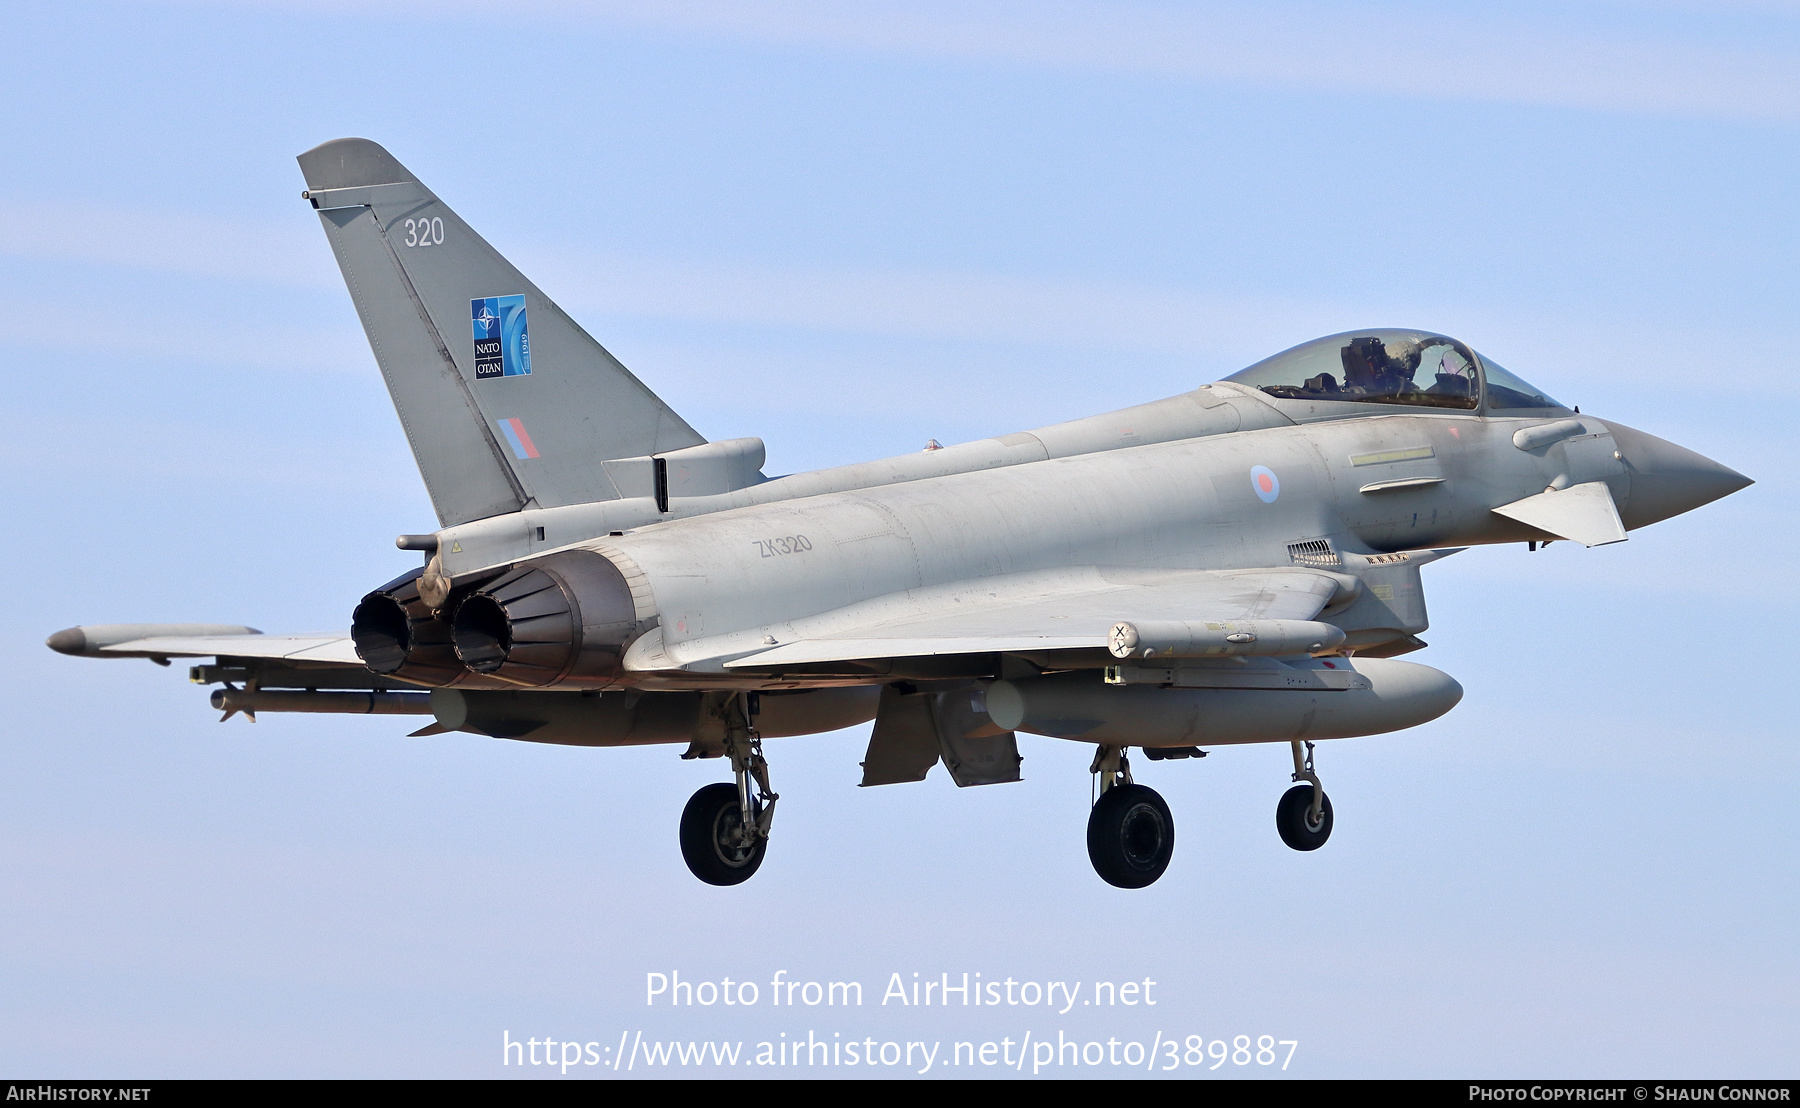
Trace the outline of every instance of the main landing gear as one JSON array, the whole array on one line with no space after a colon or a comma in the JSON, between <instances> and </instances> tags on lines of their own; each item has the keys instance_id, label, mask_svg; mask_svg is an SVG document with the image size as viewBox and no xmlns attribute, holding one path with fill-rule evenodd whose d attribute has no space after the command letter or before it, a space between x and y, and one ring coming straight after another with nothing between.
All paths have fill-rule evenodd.
<instances>
[{"instance_id":1,"label":"main landing gear","mask_svg":"<svg viewBox=\"0 0 1800 1108\"><path fill-rule=\"evenodd\" d=\"M1292 778L1297 784L1283 795L1277 806L1276 821L1280 836L1290 848L1300 851L1316 850L1328 840L1333 826L1332 806L1313 768L1313 742L1291 742L1295 769Z\"/></svg>"},{"instance_id":2,"label":"main landing gear","mask_svg":"<svg viewBox=\"0 0 1800 1108\"><path fill-rule=\"evenodd\" d=\"M1132 782L1125 748L1100 746L1090 771L1098 777L1099 797L1090 812L1087 836L1089 857L1100 878L1119 888L1143 888L1155 882L1167 870L1174 847L1174 824L1168 805L1156 791Z\"/></svg>"},{"instance_id":3,"label":"main landing gear","mask_svg":"<svg viewBox=\"0 0 1800 1108\"><path fill-rule=\"evenodd\" d=\"M777 794L770 789L768 767L762 753L761 740L751 723L755 707L749 702L754 693L734 700L727 709L725 751L731 761L735 782L707 785L696 792L683 810L680 825L680 845L685 862L696 877L711 885L728 886L744 882L757 871L765 855Z\"/></svg>"},{"instance_id":4,"label":"main landing gear","mask_svg":"<svg viewBox=\"0 0 1800 1108\"><path fill-rule=\"evenodd\" d=\"M1087 835L1088 852L1096 873L1105 881L1119 888L1143 888L1157 881L1167 869L1174 850L1174 824L1168 805L1156 791L1132 781L1126 748L1101 745L1089 770L1097 779L1099 795L1090 812ZM1312 742L1293 741L1294 786L1280 798L1275 816L1282 840L1292 849L1309 852L1323 846L1332 832L1333 808L1314 769Z\"/></svg>"}]
</instances>

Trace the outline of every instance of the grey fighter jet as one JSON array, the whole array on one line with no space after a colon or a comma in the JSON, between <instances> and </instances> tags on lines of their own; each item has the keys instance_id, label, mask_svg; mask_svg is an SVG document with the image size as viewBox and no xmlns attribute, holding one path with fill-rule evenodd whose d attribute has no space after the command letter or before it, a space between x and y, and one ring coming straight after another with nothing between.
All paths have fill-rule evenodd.
<instances>
[{"instance_id":1,"label":"grey fighter jet","mask_svg":"<svg viewBox=\"0 0 1800 1108\"><path fill-rule=\"evenodd\" d=\"M1099 795L1088 816L1089 857L1103 880L1128 889L1157 881L1172 858L1175 824L1161 796L1132 779L1128 750L1153 760L1201 757L1206 746L1290 743L1295 782L1276 807L1279 835L1297 851L1321 847L1333 829L1332 807L1313 768L1313 742L1412 728L1452 709L1462 690L1448 674L1395 658L1426 645L1421 567L1471 544L1572 542L1600 546L1747 486L1748 477L1653 435L1569 409L1458 340L1430 331L1371 328L1307 342L1191 392L1121 411L875 462L769 478L758 438L707 442L378 144L346 138L301 154L305 191L338 261L439 518L436 532L398 537L424 564L360 598L346 634L270 635L239 626L113 625L70 628L49 637L52 649L84 657L209 658L189 671L223 713L322 712L431 716L423 730L586 746L676 744L688 759L726 758L734 779L700 788L679 819L682 854L699 879L722 886L747 880L763 860L777 803L762 740L875 723L861 765L863 786L919 781L940 761L959 787L1020 780L1017 732L1091 744Z\"/></svg>"}]
</instances>

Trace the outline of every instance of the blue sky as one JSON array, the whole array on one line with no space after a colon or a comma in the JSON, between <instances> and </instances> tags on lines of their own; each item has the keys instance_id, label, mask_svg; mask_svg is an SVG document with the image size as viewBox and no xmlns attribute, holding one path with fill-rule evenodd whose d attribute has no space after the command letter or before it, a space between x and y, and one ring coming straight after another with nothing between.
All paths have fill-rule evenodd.
<instances>
[{"instance_id":1,"label":"blue sky","mask_svg":"<svg viewBox=\"0 0 1800 1108\"><path fill-rule=\"evenodd\" d=\"M8 1072L69 1076L500 1076L501 1033L615 1043L622 1031L653 1037L943 1039L1272 1035L1301 1042L1287 1072L1304 1076L1734 1076L1790 1072L1799 1017L1787 636L1797 608L1780 568L1793 545L1800 7L1787 2L1438 4L756 3L273 3L14 4L0 86L9 109L0 173L0 280L14 320L4 483L14 591L0 618L10 716L0 757L0 1063ZM1316 855L1286 851L1271 827L1287 751L1257 746L1142 771L1175 808L1179 847L1167 878L1138 894L1103 887L1083 856L1087 749L1026 738L1023 784L957 791L938 770L924 785L855 789L866 730L771 743L782 819L763 872L735 891L700 887L681 866L673 829L686 795L719 774L665 750L576 751L460 736L408 740L395 721L270 716L221 726L179 671L53 656L42 637L73 623L210 619L284 630L342 627L357 596L406 567L392 535L429 529L429 506L292 161L298 151L345 134L382 142L709 438L762 435L775 474L1040 425L1180 392L1310 337L1361 326L1420 326L1451 332L1561 399L1695 448L1758 479L1746 492L1606 549L1474 550L1427 569L1432 663L1468 689L1460 708L1426 728L1320 748L1339 827ZM892 972L1159 982L1155 1011L896 1011L873 1002ZM645 1008L645 973L767 981L776 973L864 982L871 1003L851 1012Z\"/></svg>"}]
</instances>

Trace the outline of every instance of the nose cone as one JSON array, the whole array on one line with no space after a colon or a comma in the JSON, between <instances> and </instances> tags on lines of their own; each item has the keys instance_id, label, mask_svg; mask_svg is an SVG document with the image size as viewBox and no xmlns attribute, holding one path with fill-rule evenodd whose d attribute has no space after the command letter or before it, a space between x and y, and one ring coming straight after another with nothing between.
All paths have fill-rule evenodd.
<instances>
[{"instance_id":1,"label":"nose cone","mask_svg":"<svg viewBox=\"0 0 1800 1108\"><path fill-rule=\"evenodd\" d=\"M1621 424L1607 422L1630 476L1630 490L1626 504L1620 507L1621 520L1628 529L1639 528L1689 511L1753 484L1752 479L1691 450Z\"/></svg>"}]
</instances>

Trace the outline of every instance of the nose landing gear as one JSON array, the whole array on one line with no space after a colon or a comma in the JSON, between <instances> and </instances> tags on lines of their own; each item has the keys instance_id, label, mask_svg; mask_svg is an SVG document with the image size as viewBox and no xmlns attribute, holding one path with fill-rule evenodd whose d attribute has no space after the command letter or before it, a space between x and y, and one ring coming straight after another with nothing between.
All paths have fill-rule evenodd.
<instances>
[{"instance_id":1,"label":"nose landing gear","mask_svg":"<svg viewBox=\"0 0 1800 1108\"><path fill-rule=\"evenodd\" d=\"M1290 848L1300 851L1316 850L1328 840L1333 826L1332 806L1313 768L1313 742L1293 741L1292 746L1295 770L1291 779L1299 783L1284 793L1277 806L1276 819L1278 831L1282 839Z\"/></svg>"},{"instance_id":2,"label":"nose landing gear","mask_svg":"<svg viewBox=\"0 0 1800 1108\"><path fill-rule=\"evenodd\" d=\"M1088 853L1098 875L1109 884L1122 888L1141 888L1150 885L1163 875L1171 859L1174 843L1174 827L1171 812L1161 796L1149 787L1132 783L1125 748L1101 746L1090 771L1097 776L1101 795L1090 811L1087 834Z\"/></svg>"}]
</instances>

